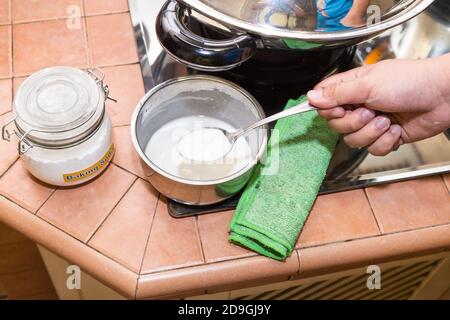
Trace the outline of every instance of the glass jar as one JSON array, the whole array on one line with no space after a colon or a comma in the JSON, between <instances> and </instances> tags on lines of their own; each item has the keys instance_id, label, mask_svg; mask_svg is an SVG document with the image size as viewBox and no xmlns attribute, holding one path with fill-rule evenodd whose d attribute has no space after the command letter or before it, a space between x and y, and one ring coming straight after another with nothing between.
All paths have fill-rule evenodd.
<instances>
[{"instance_id":1,"label":"glass jar","mask_svg":"<svg viewBox=\"0 0 450 320\"><path fill-rule=\"evenodd\" d=\"M14 118L7 122L2 129L2 139L9 141L14 134L18 139L18 152L30 173L40 180L52 185L63 186L77 185L89 181L106 169L114 154L114 146L111 140L111 122L105 108L105 99L110 99L108 87L103 83L104 75L99 69L84 71L69 67L51 67L40 71L32 75L23 82L16 93L13 104ZM15 127L12 131L8 130L8 126L14 123Z\"/></svg>"}]
</instances>

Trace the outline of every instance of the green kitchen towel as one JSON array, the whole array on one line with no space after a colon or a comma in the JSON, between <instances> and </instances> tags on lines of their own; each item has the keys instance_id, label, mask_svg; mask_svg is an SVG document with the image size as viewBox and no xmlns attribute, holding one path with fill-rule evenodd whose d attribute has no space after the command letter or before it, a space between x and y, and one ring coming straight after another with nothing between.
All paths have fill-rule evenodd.
<instances>
[{"instance_id":1,"label":"green kitchen towel","mask_svg":"<svg viewBox=\"0 0 450 320\"><path fill-rule=\"evenodd\" d=\"M230 241L277 260L285 260L292 253L299 234L314 202L325 175L339 135L329 129L325 120L319 116L316 110L278 120L276 124L268 145L267 159L257 165L247 186L239 202L235 213L230 225ZM289 108L306 100L304 96L296 100L290 100L285 107Z\"/></svg>"}]
</instances>

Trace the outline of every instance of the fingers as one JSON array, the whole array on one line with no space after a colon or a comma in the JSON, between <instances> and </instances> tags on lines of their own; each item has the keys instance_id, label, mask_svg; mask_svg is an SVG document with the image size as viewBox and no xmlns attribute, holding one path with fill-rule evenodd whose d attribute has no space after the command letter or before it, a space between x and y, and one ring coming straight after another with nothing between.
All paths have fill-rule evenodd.
<instances>
[{"instance_id":1,"label":"fingers","mask_svg":"<svg viewBox=\"0 0 450 320\"><path fill-rule=\"evenodd\" d=\"M375 118L375 112L366 108L362 107L352 111L346 111L344 116L339 118L333 118L329 120L329 127L334 130L341 133L351 133L359 130L369 123L373 119ZM323 112L328 111L332 112L334 109L320 111Z\"/></svg>"},{"instance_id":2,"label":"fingers","mask_svg":"<svg viewBox=\"0 0 450 320\"><path fill-rule=\"evenodd\" d=\"M397 149L402 143L401 138L402 128L398 125L393 124L389 130L376 140L373 144L369 146L368 151L372 154L376 156L384 156L392 151Z\"/></svg>"},{"instance_id":3,"label":"fingers","mask_svg":"<svg viewBox=\"0 0 450 320\"><path fill-rule=\"evenodd\" d=\"M371 87L370 83L364 80L355 80L353 81L332 84L323 88L316 89L308 92L307 95L310 103L318 108L327 109L350 104L364 104L370 99Z\"/></svg>"},{"instance_id":4,"label":"fingers","mask_svg":"<svg viewBox=\"0 0 450 320\"><path fill-rule=\"evenodd\" d=\"M334 119L337 118L341 118L345 116L346 112L344 108L340 107L335 107L337 108L318 110L320 116L328 120Z\"/></svg>"},{"instance_id":5,"label":"fingers","mask_svg":"<svg viewBox=\"0 0 450 320\"><path fill-rule=\"evenodd\" d=\"M373 119L366 125L359 130L345 136L344 140L346 144L353 148L365 147L371 145L385 133L389 130L391 123L390 119L385 116L378 116Z\"/></svg>"},{"instance_id":6,"label":"fingers","mask_svg":"<svg viewBox=\"0 0 450 320\"><path fill-rule=\"evenodd\" d=\"M326 87L335 84L345 82L347 82L359 79L363 76L368 73L368 71L373 67L371 66L364 66L356 68L340 73L336 74L325 79L316 85L314 89L318 89Z\"/></svg>"},{"instance_id":7,"label":"fingers","mask_svg":"<svg viewBox=\"0 0 450 320\"><path fill-rule=\"evenodd\" d=\"M368 73L371 68L370 66L365 66L359 68L353 69L349 71L335 75L326 79L317 85L313 90L309 91L307 95L311 104L320 108L328 109L348 104L363 104L370 98L371 88L370 82L364 80L364 76Z\"/></svg>"}]
</instances>

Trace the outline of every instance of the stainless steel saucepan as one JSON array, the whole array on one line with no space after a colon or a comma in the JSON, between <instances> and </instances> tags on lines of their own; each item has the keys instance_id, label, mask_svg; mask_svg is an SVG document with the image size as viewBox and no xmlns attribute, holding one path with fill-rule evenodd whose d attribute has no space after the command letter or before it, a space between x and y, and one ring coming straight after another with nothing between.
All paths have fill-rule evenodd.
<instances>
[{"instance_id":1,"label":"stainless steel saucepan","mask_svg":"<svg viewBox=\"0 0 450 320\"><path fill-rule=\"evenodd\" d=\"M149 153L146 149L151 139L160 128L171 121L185 117L196 116L211 117L222 121L236 128L247 126L266 117L263 110L257 101L247 92L238 86L228 81L215 77L203 75L196 75L169 80L155 87L144 96L136 108L131 121L131 133L134 146L142 160L142 164L148 180L157 190L169 198L181 203L192 205L206 205L220 202L238 193L247 183L253 168L265 152L267 143L267 126L263 126L261 130L255 130L249 133L245 137L251 152L251 159L237 171L233 171L229 175L207 180L190 179L180 174L179 170L168 171L158 164L159 154ZM161 143L166 145L173 137L167 136ZM202 170L212 170L203 166L198 168L189 167L189 169ZM168 158L162 160L167 162L172 160Z\"/></svg>"}]
</instances>

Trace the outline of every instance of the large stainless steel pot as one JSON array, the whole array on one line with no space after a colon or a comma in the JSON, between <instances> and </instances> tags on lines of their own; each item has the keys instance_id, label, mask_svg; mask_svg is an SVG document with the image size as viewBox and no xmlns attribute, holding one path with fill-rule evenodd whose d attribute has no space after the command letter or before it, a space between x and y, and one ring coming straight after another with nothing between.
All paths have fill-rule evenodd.
<instances>
[{"instance_id":1,"label":"large stainless steel pot","mask_svg":"<svg viewBox=\"0 0 450 320\"><path fill-rule=\"evenodd\" d=\"M156 28L159 39L165 50L177 60L193 68L210 71L219 71L233 68L250 59L260 48L295 50L301 51L310 50L320 50L353 45L367 40L416 16L428 7L435 0L169 0L162 9L157 20ZM210 39L194 32L189 26L192 19L223 34L222 38Z\"/></svg>"}]
</instances>

